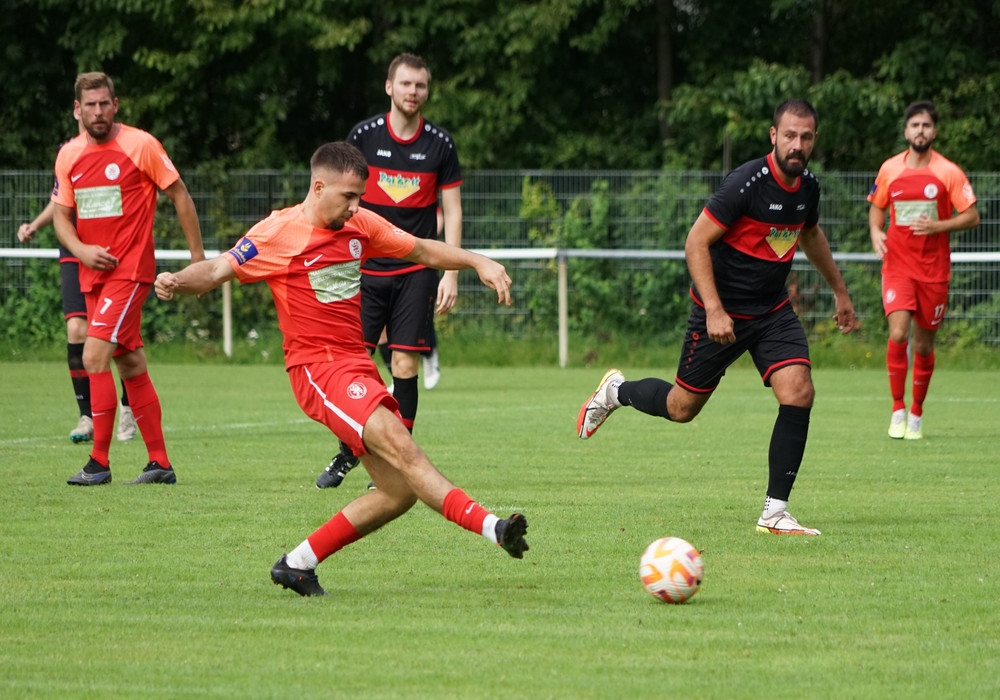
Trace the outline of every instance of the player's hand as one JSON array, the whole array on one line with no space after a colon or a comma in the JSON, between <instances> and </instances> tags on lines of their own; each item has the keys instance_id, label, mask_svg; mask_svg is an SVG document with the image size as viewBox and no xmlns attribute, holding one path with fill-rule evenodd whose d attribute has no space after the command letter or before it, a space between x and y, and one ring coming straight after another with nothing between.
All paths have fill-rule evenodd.
<instances>
[{"instance_id":1,"label":"player's hand","mask_svg":"<svg viewBox=\"0 0 1000 700\"><path fill-rule=\"evenodd\" d=\"M735 342L735 336L733 319L721 308L710 312L706 310L706 326L708 335L711 340L721 345L725 345Z\"/></svg>"},{"instance_id":2,"label":"player's hand","mask_svg":"<svg viewBox=\"0 0 1000 700\"><path fill-rule=\"evenodd\" d=\"M19 242L23 243L31 240L37 231L30 223L23 223L18 229L17 234Z\"/></svg>"},{"instance_id":3,"label":"player's hand","mask_svg":"<svg viewBox=\"0 0 1000 700\"><path fill-rule=\"evenodd\" d=\"M845 295L835 296L836 312L833 318L841 332L842 336L850 333L857 329L859 325L852 302L849 297Z\"/></svg>"},{"instance_id":4,"label":"player's hand","mask_svg":"<svg viewBox=\"0 0 1000 700\"><path fill-rule=\"evenodd\" d=\"M488 287L497 291L498 295L498 303L504 304L510 307L511 303L510 288L512 281L507 274L504 266L488 258L484 257L482 262L478 265L476 269L481 281Z\"/></svg>"},{"instance_id":5,"label":"player's hand","mask_svg":"<svg viewBox=\"0 0 1000 700\"><path fill-rule=\"evenodd\" d=\"M446 271L439 282L438 291L435 307L435 313L439 315L445 314L453 308L457 300L458 292L458 275L457 271Z\"/></svg>"},{"instance_id":6,"label":"player's hand","mask_svg":"<svg viewBox=\"0 0 1000 700\"><path fill-rule=\"evenodd\" d=\"M871 239L874 252L879 260L883 260L887 249L886 241L887 237L884 231L879 230L871 232Z\"/></svg>"},{"instance_id":7,"label":"player's hand","mask_svg":"<svg viewBox=\"0 0 1000 700\"><path fill-rule=\"evenodd\" d=\"M936 221L932 219L925 214L922 214L911 221L910 226L911 230L914 235L927 235L938 232L934 228Z\"/></svg>"},{"instance_id":8,"label":"player's hand","mask_svg":"<svg viewBox=\"0 0 1000 700\"><path fill-rule=\"evenodd\" d=\"M174 291L178 285L175 275L170 272L162 272L157 277L154 284L155 293L159 299L166 301L171 300L174 295Z\"/></svg>"},{"instance_id":9,"label":"player's hand","mask_svg":"<svg viewBox=\"0 0 1000 700\"><path fill-rule=\"evenodd\" d=\"M81 263L87 267L99 271L106 271L113 270L118 264L118 258L108 252L110 248L97 245L85 245L80 250L77 256Z\"/></svg>"}]
</instances>

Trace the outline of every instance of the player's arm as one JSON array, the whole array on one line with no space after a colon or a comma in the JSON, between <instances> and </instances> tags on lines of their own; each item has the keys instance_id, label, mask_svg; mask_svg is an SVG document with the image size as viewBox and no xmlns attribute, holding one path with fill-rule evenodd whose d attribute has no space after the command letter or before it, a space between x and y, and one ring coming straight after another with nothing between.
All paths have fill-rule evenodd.
<instances>
[{"instance_id":1,"label":"player's arm","mask_svg":"<svg viewBox=\"0 0 1000 700\"><path fill-rule=\"evenodd\" d=\"M812 228L803 230L799 237L799 246L813 265L821 274L834 293L836 312L834 318L842 334L848 334L856 328L855 312L847 288L834 260L825 234L818 224Z\"/></svg>"},{"instance_id":2,"label":"player's arm","mask_svg":"<svg viewBox=\"0 0 1000 700\"><path fill-rule=\"evenodd\" d=\"M445 243L461 249L462 241L462 209L460 192L461 186L457 186L441 190L441 198ZM435 310L436 314L445 314L453 307L457 299L458 291L458 271L446 271L439 284Z\"/></svg>"},{"instance_id":3,"label":"player's arm","mask_svg":"<svg viewBox=\"0 0 1000 700\"><path fill-rule=\"evenodd\" d=\"M886 209L873 204L870 207L868 218L869 222L870 235L874 251L879 260L883 259L887 249L886 242L887 236L885 231Z\"/></svg>"},{"instance_id":4,"label":"player's arm","mask_svg":"<svg viewBox=\"0 0 1000 700\"><path fill-rule=\"evenodd\" d=\"M172 201L177 214L178 220L185 235L193 263L205 260L200 224L194 203L182 179L179 178L163 191Z\"/></svg>"},{"instance_id":5,"label":"player's arm","mask_svg":"<svg viewBox=\"0 0 1000 700\"><path fill-rule=\"evenodd\" d=\"M967 209L953 217L941 220L935 220L925 215L916 218L911 224L911 229L914 235L926 235L935 233L961 231L979 226L980 218L976 205L972 204Z\"/></svg>"},{"instance_id":6,"label":"player's arm","mask_svg":"<svg viewBox=\"0 0 1000 700\"><path fill-rule=\"evenodd\" d=\"M690 230L685 243L685 257L692 280L705 309L708 336L715 342L724 345L735 341L732 319L725 310L717 290L711 256L710 247L724 236L725 230L712 220L703 210Z\"/></svg>"},{"instance_id":7,"label":"player's arm","mask_svg":"<svg viewBox=\"0 0 1000 700\"><path fill-rule=\"evenodd\" d=\"M510 290L511 280L507 274L504 266L489 258L436 240L415 238L414 249L402 257L408 261L443 270L474 269L485 286L498 291L498 303L511 304Z\"/></svg>"},{"instance_id":8,"label":"player's arm","mask_svg":"<svg viewBox=\"0 0 1000 700\"><path fill-rule=\"evenodd\" d=\"M26 241L30 241L34 235L51 223L56 211L56 203L49 199L49 202L41 212L29 223L21 225L17 227L17 238L22 244Z\"/></svg>"},{"instance_id":9,"label":"player's arm","mask_svg":"<svg viewBox=\"0 0 1000 700\"><path fill-rule=\"evenodd\" d=\"M192 264L177 272L162 272L157 276L154 286L157 297L163 300L171 300L175 294L200 295L236 277L236 271L229 262L226 253L210 260L203 260Z\"/></svg>"}]
</instances>

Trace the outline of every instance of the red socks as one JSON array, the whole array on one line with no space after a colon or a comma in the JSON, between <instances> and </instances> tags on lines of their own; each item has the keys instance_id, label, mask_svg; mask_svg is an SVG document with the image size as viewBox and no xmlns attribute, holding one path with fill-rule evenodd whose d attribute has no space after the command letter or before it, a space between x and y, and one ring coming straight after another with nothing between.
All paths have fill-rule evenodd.
<instances>
[{"instance_id":1,"label":"red socks","mask_svg":"<svg viewBox=\"0 0 1000 700\"><path fill-rule=\"evenodd\" d=\"M117 390L113 376L110 370L105 372L93 373L89 375L92 414L94 425L93 447L90 457L106 467L109 463L109 448L114 428L117 404Z\"/></svg>"},{"instance_id":2,"label":"red socks","mask_svg":"<svg viewBox=\"0 0 1000 700\"><path fill-rule=\"evenodd\" d=\"M933 349L929 355L914 354L913 378L912 387L912 401L910 413L915 416L922 416L922 404L926 398L935 363L935 357Z\"/></svg>"},{"instance_id":3,"label":"red socks","mask_svg":"<svg viewBox=\"0 0 1000 700\"><path fill-rule=\"evenodd\" d=\"M905 409L904 394L908 368L907 343L896 343L889 339L888 344L886 359L890 390L893 401L892 411Z\"/></svg>"},{"instance_id":4,"label":"red socks","mask_svg":"<svg viewBox=\"0 0 1000 700\"><path fill-rule=\"evenodd\" d=\"M157 461L163 469L170 466L165 446L162 427L162 411L158 396L147 372L124 381L130 405L149 454L149 461ZM93 395L92 402L96 401L96 395ZM117 403L117 395L113 400ZM114 392L113 380L111 386ZM95 426L95 440L97 431Z\"/></svg>"},{"instance_id":5,"label":"red socks","mask_svg":"<svg viewBox=\"0 0 1000 700\"><path fill-rule=\"evenodd\" d=\"M456 487L447 493L444 499L442 507L442 513L445 518L478 535L482 535L483 524L489 512L473 500L461 489Z\"/></svg>"},{"instance_id":6,"label":"red socks","mask_svg":"<svg viewBox=\"0 0 1000 700\"><path fill-rule=\"evenodd\" d=\"M361 535L353 526L342 512L339 512L307 538L308 542L319 562L348 545L360 539Z\"/></svg>"}]
</instances>

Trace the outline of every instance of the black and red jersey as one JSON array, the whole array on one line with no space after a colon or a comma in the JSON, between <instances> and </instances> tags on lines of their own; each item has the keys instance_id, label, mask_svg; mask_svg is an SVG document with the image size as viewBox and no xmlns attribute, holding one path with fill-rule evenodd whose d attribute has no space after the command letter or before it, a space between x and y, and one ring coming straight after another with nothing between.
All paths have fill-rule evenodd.
<instances>
[{"instance_id":1,"label":"black and red jersey","mask_svg":"<svg viewBox=\"0 0 1000 700\"><path fill-rule=\"evenodd\" d=\"M451 134L423 118L416 136L405 142L393 133L387 114L383 113L361 122L352 129L347 141L361 150L369 166L370 172L362 205L380 215L395 225L419 238L429 239L437 237L438 190L461 185L462 179L458 155ZM420 268L404 260L378 258L367 261L363 270L370 274L395 274Z\"/></svg>"},{"instance_id":2,"label":"black and red jersey","mask_svg":"<svg viewBox=\"0 0 1000 700\"><path fill-rule=\"evenodd\" d=\"M789 299L786 284L800 232L818 225L820 188L817 178L808 170L789 188L777 178L772 154L743 164L730 173L705 207L705 214L727 231L710 249L716 286L724 307L730 315L755 316L764 314L784 304ZM692 288L693 297L700 303L696 288Z\"/></svg>"}]
</instances>

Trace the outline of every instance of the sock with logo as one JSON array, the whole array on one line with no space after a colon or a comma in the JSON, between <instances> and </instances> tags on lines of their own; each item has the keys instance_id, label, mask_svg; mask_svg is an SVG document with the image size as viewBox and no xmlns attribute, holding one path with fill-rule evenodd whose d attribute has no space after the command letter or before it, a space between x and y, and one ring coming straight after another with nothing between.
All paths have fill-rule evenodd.
<instances>
[{"instance_id":1,"label":"sock with logo","mask_svg":"<svg viewBox=\"0 0 1000 700\"><path fill-rule=\"evenodd\" d=\"M922 405L926 398L935 364L935 355L933 349L929 355L914 354L914 359L912 383L912 404L909 413L917 417L922 416Z\"/></svg>"},{"instance_id":2,"label":"sock with logo","mask_svg":"<svg viewBox=\"0 0 1000 700\"><path fill-rule=\"evenodd\" d=\"M887 349L886 364L888 375L890 390L893 402L893 411L905 408L904 397L907 374L908 370L907 343L896 343L889 339Z\"/></svg>"},{"instance_id":3,"label":"sock with logo","mask_svg":"<svg viewBox=\"0 0 1000 700\"><path fill-rule=\"evenodd\" d=\"M150 461L155 461L164 469L171 467L167 454L162 428L162 409L158 397L147 371L141 374L124 380L130 400L135 420L147 448Z\"/></svg>"},{"instance_id":4,"label":"sock with logo","mask_svg":"<svg viewBox=\"0 0 1000 700\"><path fill-rule=\"evenodd\" d=\"M117 393L113 373L109 370L104 372L92 373L89 376L92 414L94 427L93 445L90 457L104 465L109 465L109 449L114 428L117 406Z\"/></svg>"},{"instance_id":5,"label":"sock with logo","mask_svg":"<svg viewBox=\"0 0 1000 700\"><path fill-rule=\"evenodd\" d=\"M442 506L442 515L448 520L457 524L467 530L485 537L495 544L497 543L495 529L498 518L474 501L462 489L455 487L445 496Z\"/></svg>"}]
</instances>

